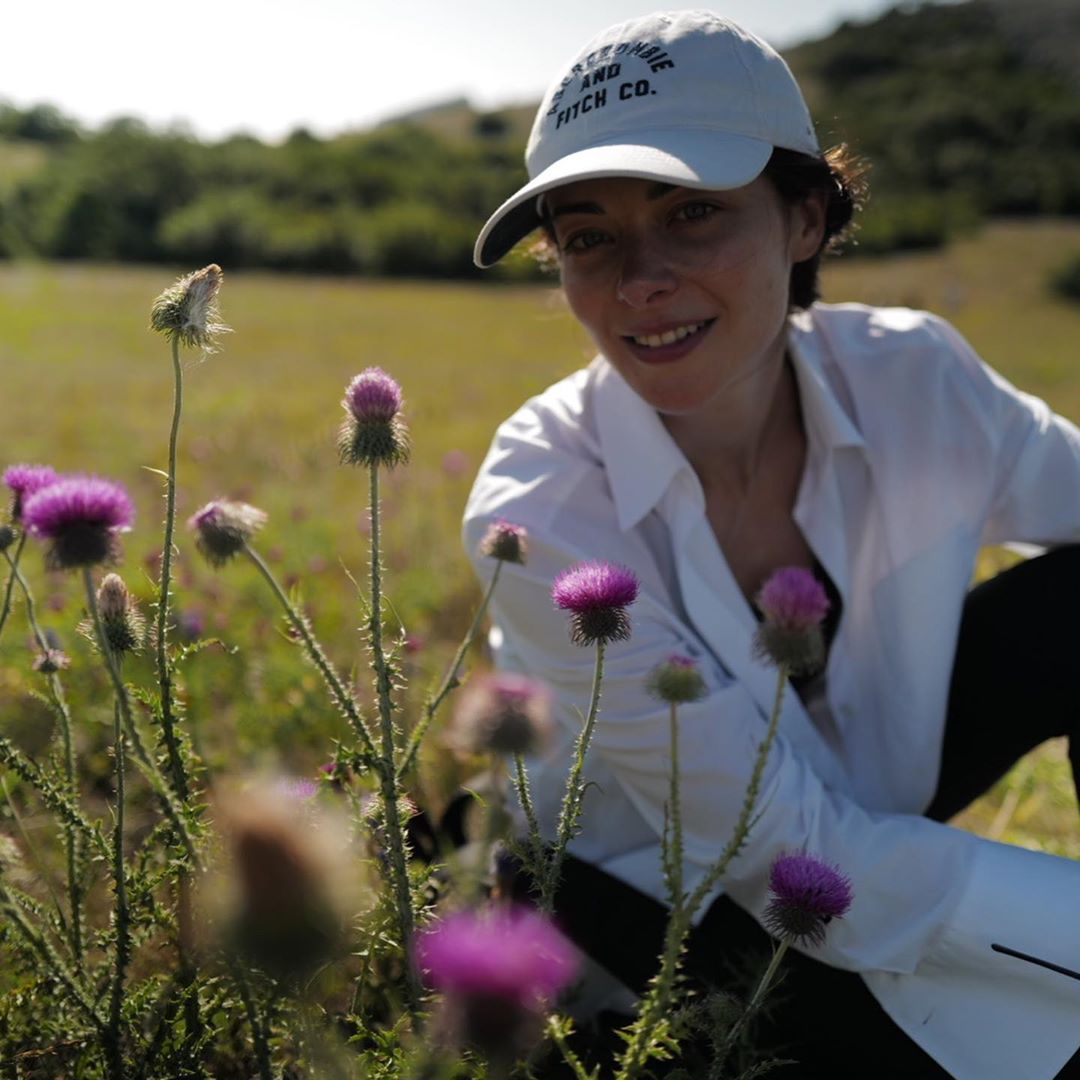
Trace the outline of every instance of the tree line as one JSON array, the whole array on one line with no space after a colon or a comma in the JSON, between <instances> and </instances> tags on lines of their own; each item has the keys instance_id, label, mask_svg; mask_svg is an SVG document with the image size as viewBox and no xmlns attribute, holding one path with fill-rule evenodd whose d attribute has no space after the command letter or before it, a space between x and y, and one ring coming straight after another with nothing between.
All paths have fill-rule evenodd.
<instances>
[{"instance_id":1,"label":"tree line","mask_svg":"<svg viewBox=\"0 0 1080 1080\"><path fill-rule=\"evenodd\" d=\"M522 157L525 134L518 113L471 113L450 131L437 110L423 118L323 139L299 129L277 146L243 135L207 144L181 131L155 131L128 117L87 132L49 105L24 109L0 105L0 255L195 265L215 261L238 267L387 276L470 277L472 240L487 214L524 180ZM1016 33L1003 0L971 0L965 4L901 6L866 24L843 23L832 35L789 51L788 57L807 92L824 145L846 139L871 162L871 193L855 249L868 253L933 246L989 215L1080 214L1080 95L1071 68L1053 63L1031 43L1041 12L1065 10L1057 0L1032 0L1025 7L1027 38ZM13 152L31 145L41 150L33 168L4 169ZM1057 19L1052 36L1062 56L1061 37L1074 29L1080 50L1080 24ZM504 272L523 276L535 272L524 259Z\"/></svg>"}]
</instances>

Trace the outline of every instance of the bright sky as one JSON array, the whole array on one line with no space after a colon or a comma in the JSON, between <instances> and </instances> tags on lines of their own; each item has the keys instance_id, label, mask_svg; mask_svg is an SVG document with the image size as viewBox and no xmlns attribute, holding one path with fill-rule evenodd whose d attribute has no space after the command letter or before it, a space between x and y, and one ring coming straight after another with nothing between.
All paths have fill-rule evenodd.
<instances>
[{"instance_id":1,"label":"bright sky","mask_svg":"<svg viewBox=\"0 0 1080 1080\"><path fill-rule=\"evenodd\" d=\"M182 120L202 137L216 138L241 129L272 140L303 124L321 135L364 126L401 111L463 95L482 108L537 100L559 69L591 36L610 24L666 6L662 0L553 0L528 6L515 0L117 0L0 0L0 98L21 107L45 101L91 126L118 115L138 116L158 127ZM895 0L725 0L715 8L780 48L829 32L842 18L866 19L888 8Z\"/></svg>"}]
</instances>

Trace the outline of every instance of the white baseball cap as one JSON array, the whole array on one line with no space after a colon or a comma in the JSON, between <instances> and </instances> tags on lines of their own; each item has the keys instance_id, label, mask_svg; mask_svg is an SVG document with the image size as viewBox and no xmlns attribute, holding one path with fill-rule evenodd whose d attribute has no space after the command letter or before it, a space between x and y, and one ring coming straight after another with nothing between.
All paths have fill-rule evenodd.
<instances>
[{"instance_id":1,"label":"white baseball cap","mask_svg":"<svg viewBox=\"0 0 1080 1080\"><path fill-rule=\"evenodd\" d=\"M733 23L707 11L660 12L619 24L599 34L569 63L545 95L532 128L525 159L530 180L492 215L477 238L473 259L479 267L491 266L541 223L540 196L551 189L579 180L616 176L649 179L695 188L723 190L743 186L759 175L777 146L817 157L820 152L812 121L800 90L786 63L769 45Z\"/></svg>"}]
</instances>

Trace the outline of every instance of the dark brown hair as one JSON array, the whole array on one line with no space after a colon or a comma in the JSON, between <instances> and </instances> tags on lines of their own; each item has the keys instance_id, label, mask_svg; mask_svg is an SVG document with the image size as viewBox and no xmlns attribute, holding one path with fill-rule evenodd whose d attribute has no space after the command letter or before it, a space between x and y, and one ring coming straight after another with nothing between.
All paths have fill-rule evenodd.
<instances>
[{"instance_id":1,"label":"dark brown hair","mask_svg":"<svg viewBox=\"0 0 1080 1080\"><path fill-rule=\"evenodd\" d=\"M818 191L824 195L825 224L822 242L816 254L792 267L789 290L789 306L793 309L807 309L819 296L819 271L822 254L838 252L853 230L853 217L867 198L866 164L842 144L817 157L775 147L763 173L772 183L783 200L790 204L800 203Z\"/></svg>"}]
</instances>

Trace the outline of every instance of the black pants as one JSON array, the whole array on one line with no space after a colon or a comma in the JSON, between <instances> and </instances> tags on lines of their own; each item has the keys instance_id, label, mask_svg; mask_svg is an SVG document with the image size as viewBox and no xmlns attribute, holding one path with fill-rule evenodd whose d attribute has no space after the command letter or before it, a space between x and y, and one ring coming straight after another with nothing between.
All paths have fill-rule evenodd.
<instances>
[{"instance_id":1,"label":"black pants","mask_svg":"<svg viewBox=\"0 0 1080 1080\"><path fill-rule=\"evenodd\" d=\"M1014 567L971 591L965 605L951 685L939 787L925 814L936 820L946 820L980 796L1023 755L1050 737L1069 735L1074 781L1080 776L1080 719L1073 666L1079 637L1070 604L1080 593L1080 547L1060 548ZM799 1062L776 1071L779 1080L933 1080L950 1076L889 1020L859 977L791 951L785 961L785 976L755 1034L759 1043ZM581 948L638 993L655 971L667 914L665 907L581 860L568 859L556 906L562 926ZM733 975L770 951L770 940L753 919L724 896L713 904L690 938L686 968L691 979L705 985L730 986ZM1080 1051L1059 1074L1059 1080L1080 1079Z\"/></svg>"}]
</instances>

